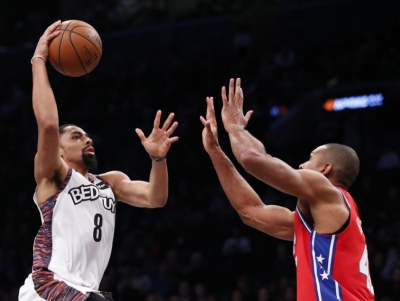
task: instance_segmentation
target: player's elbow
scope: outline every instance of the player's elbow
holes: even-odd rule
[[[52,132],[57,131],[59,130],[58,119],[59,118],[55,118],[47,117],[49,118],[45,118],[38,120],[37,121],[39,129],[45,132]]]
[[[151,206],[149,207],[154,208],[161,208],[165,206],[167,202],[167,197],[163,197],[165,198],[159,198],[155,199],[151,202]]]

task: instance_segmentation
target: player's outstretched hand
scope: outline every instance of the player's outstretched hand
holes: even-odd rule
[[[205,120],[203,116],[200,116],[200,119],[204,126],[204,128],[202,132],[202,137],[203,145],[206,151],[209,153],[214,149],[219,147],[218,138],[217,128],[217,124],[215,116],[215,112],[214,108],[213,97],[208,97],[206,98],[207,106],[206,118]]]
[[[170,137],[179,124],[175,121],[171,126],[171,123],[174,117],[174,113],[170,113],[168,117],[160,129],[160,122],[162,113],[161,110],[158,110],[154,122],[154,127],[150,135],[146,138],[142,130],[138,128],[135,130],[148,154],[155,158],[160,158],[165,157],[170,148],[171,144],[179,139],[177,136],[170,138]]]
[[[236,81],[236,85],[234,79],[230,79],[229,85],[228,96],[227,98],[226,89],[224,85],[221,92],[223,105],[222,112],[222,120],[225,128],[228,133],[230,129],[238,126],[245,129],[250,119],[253,112],[252,110],[248,111],[244,116],[243,109],[243,102],[244,98],[243,96],[243,92],[241,88],[241,79],[237,77]]]
[[[61,25],[61,21],[56,21],[48,27],[40,38],[36,47],[34,54],[34,56],[40,56],[44,58],[45,59],[47,59],[48,55],[48,49],[50,41],[56,37],[60,32],[61,31],[55,30]]]

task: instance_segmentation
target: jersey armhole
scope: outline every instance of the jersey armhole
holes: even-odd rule
[[[72,174],[72,168],[69,167],[68,170],[67,174],[61,185],[54,194],[46,199],[43,203],[39,204],[37,201],[36,192],[37,188],[35,189],[34,200],[37,205],[39,208],[40,209],[48,203],[57,198],[59,195],[65,188],[68,184]]]
[[[339,190],[343,197],[343,199],[348,209],[349,214],[348,217],[345,222],[341,227],[340,229],[332,233],[325,235],[337,235],[343,233],[348,227],[350,223],[352,215],[351,212],[351,206],[346,196],[342,190],[340,188],[336,187]]]
[[[96,178],[100,180],[107,185],[108,188],[112,189],[111,185],[106,181],[99,175],[94,175],[95,177]]]

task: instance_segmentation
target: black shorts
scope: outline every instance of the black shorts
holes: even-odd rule
[[[102,296],[98,294],[92,292],[89,297],[86,301],[113,301],[113,299],[111,293],[109,293],[101,292]]]

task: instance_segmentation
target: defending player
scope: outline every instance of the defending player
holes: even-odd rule
[[[225,129],[229,135],[232,150],[236,158],[246,171],[267,184],[283,192],[298,197],[295,213],[283,207],[264,204],[256,193],[238,172],[219,146],[216,121],[212,98],[207,98],[207,112],[206,119],[200,118],[205,127],[202,134],[204,147],[210,156],[224,190],[232,205],[239,214],[244,223],[277,238],[294,242],[294,256],[297,269],[297,300],[302,301],[368,301],[375,300],[369,270],[366,242],[356,204],[347,191],[358,175],[359,167],[359,160],[353,149],[339,144],[329,144],[321,146],[312,151],[309,160],[301,165],[299,170],[295,170],[282,161],[267,154],[263,145],[245,129],[252,113],[243,114],[243,96],[239,78],[235,81],[231,79],[229,85],[229,93],[227,98],[225,87],[221,88],[223,104],[222,118]]]
[[[49,82],[45,63],[48,53],[48,44],[59,32],[54,30],[61,24],[55,21],[44,33],[38,43],[32,60],[33,82],[33,107],[38,126],[38,147],[34,165],[35,178],[37,185],[34,199],[40,211],[43,223],[34,241],[33,270],[19,291],[19,300],[24,301],[55,300],[73,301],[88,300],[112,300],[111,294],[98,292],[99,285],[109,260],[113,241],[116,205],[117,199],[132,206],[153,208],[165,206],[168,194],[168,175],[165,157],[172,143],[178,140],[178,136],[170,138],[177,126],[177,121],[171,125],[174,115],[170,114],[160,129],[161,110],[157,112],[152,133],[146,138],[140,129],[135,129],[145,149],[153,159],[149,182],[139,181],[132,181],[124,173],[117,171],[108,172],[99,176],[95,176],[89,173],[89,168],[96,163],[95,152],[92,141],[82,129],[74,125],[67,125],[59,128],[56,102]]]

